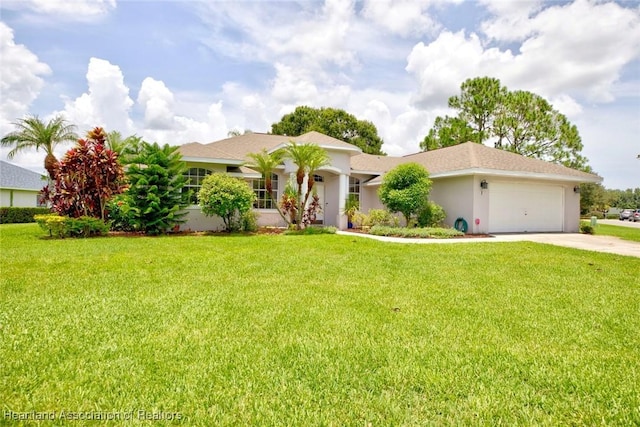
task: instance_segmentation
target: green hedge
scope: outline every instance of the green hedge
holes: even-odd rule
[[[39,215],[52,213],[50,209],[45,207],[0,207],[0,224],[17,223],[32,223],[36,222],[34,219],[34,215]]]
[[[77,218],[73,218],[62,216],[55,214],[36,215],[35,220],[43,231],[47,232],[49,236],[54,238],[75,237],[89,237],[106,235],[109,230],[109,225],[100,219],[88,216],[84,216]]]
[[[409,228],[391,227],[376,225],[370,229],[369,234],[383,236],[413,238],[451,238],[465,235],[461,232],[451,228]]]

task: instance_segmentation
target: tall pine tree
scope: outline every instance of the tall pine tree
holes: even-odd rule
[[[177,147],[172,147],[168,145],[160,146],[156,143],[143,142],[129,153],[125,152],[125,156],[128,167],[126,173],[129,185],[127,192],[127,202],[132,213],[132,221],[135,228],[149,234],[159,234],[164,233],[178,224],[185,222],[184,217],[186,213],[185,209],[188,205],[188,194],[183,193],[183,189],[187,181],[185,174],[186,165],[182,160]]]

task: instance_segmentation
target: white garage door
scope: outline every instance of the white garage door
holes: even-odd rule
[[[490,203],[489,210],[489,232],[563,232],[564,206],[564,191],[562,187],[554,185],[514,183],[494,183],[489,184]]]

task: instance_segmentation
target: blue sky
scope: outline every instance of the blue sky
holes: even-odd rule
[[[415,152],[438,115],[450,114],[446,98],[457,93],[464,79],[487,75],[498,78],[510,89],[530,90],[543,96],[580,128],[585,154],[608,188],[640,187],[640,139],[640,1],[578,1],[555,2],[490,0],[464,2],[457,0],[327,1],[240,1],[4,0],[0,5],[0,96],[0,134],[12,131],[11,122],[30,113],[46,118],[62,113],[83,132],[94,126],[142,136],[147,140],[178,145],[193,141],[208,142],[226,137],[231,129],[267,132],[272,124],[299,105],[337,107],[374,123],[385,142],[383,149],[394,156]],[[12,162],[41,171],[42,155],[33,152],[17,155]]]

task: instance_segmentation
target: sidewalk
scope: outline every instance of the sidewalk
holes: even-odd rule
[[[604,236],[590,235],[575,233],[543,233],[521,234],[505,234],[491,235],[490,237],[472,238],[432,239],[404,238],[377,236],[361,233],[356,233],[345,231],[338,231],[337,234],[366,238],[387,242],[401,243],[426,244],[442,243],[446,244],[469,243],[487,243],[506,242],[529,241],[579,249],[637,257],[640,258],[640,243],[624,240],[611,236]]]

